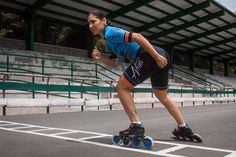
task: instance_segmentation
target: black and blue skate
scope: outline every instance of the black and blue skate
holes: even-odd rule
[[[119,135],[114,135],[112,140],[113,144],[118,145],[122,144],[121,143],[125,146],[127,146],[131,145],[136,148],[139,148],[143,142],[144,145],[144,148],[147,149],[151,149],[153,147],[154,143],[152,138],[148,136],[145,137],[144,135],[145,131],[144,127],[140,124],[138,124],[132,123],[129,127],[128,129],[124,130],[119,132]]]
[[[188,125],[184,126],[186,127],[179,127],[179,126],[172,131],[172,132],[175,137],[173,138],[180,140],[189,141],[201,143],[203,140],[203,139],[199,134],[192,132],[191,128],[188,127]]]

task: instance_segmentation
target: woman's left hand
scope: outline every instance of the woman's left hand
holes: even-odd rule
[[[168,63],[168,62],[166,58],[160,55],[159,56],[156,60],[156,62],[159,68],[160,67],[162,70]]]

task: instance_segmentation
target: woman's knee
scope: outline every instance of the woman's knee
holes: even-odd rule
[[[168,101],[168,97],[169,97],[168,93],[165,91],[154,91],[154,92],[156,96],[161,102],[165,102]]]
[[[124,90],[128,91],[132,90],[133,87],[131,87],[125,83],[122,79],[120,79],[117,84],[116,87],[116,91],[118,92]]]

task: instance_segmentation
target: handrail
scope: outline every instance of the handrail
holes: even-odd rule
[[[41,65],[27,64],[10,64],[14,66],[14,65],[18,66],[18,65],[22,66],[33,67],[43,67]],[[44,66],[44,68],[48,68],[51,69],[49,68],[53,69],[57,68],[70,70],[72,68],[68,67],[69,68],[65,67],[60,67],[48,66]],[[89,71],[93,71],[95,70],[84,69],[80,69],[76,68],[76,70],[85,71],[85,72]],[[4,63],[6,64],[6,62],[2,62],[1,64],[5,64]],[[0,68],[2,68],[1,66]]]
[[[24,90],[43,91],[54,91],[79,92],[85,93],[86,92],[116,92],[116,90],[114,87],[98,86],[88,86],[62,85],[41,84],[35,84],[37,83],[32,84],[26,83],[6,82],[0,82],[0,89],[5,90]],[[185,93],[208,94],[236,94],[236,90],[229,91],[223,90],[210,90],[204,89],[206,90],[198,89],[169,89],[169,93]],[[139,87],[132,89],[132,92],[137,93],[151,93],[153,89],[149,88],[137,88]]]
[[[215,85],[217,84],[207,81],[207,79],[211,81],[216,82],[218,84],[220,84],[224,86],[226,84],[223,83],[208,77],[203,74],[196,72],[190,72],[187,68],[185,72],[184,70],[185,73],[192,74],[196,74],[200,76],[201,77],[203,77],[203,80],[208,82],[212,84],[216,84]],[[174,67],[178,69],[182,71],[183,71],[180,67],[176,66]]]
[[[107,71],[111,72],[111,73],[116,75],[116,76],[120,77],[120,75],[111,70],[104,66],[100,64],[98,64],[98,66],[106,70]]]
[[[205,79],[203,78],[198,77],[190,75],[189,74],[191,73],[181,70],[183,69],[179,69],[175,67],[175,73],[176,71],[176,70],[182,73],[182,75],[190,77],[193,79],[205,82]],[[208,83],[208,82],[207,81],[207,83]]]
[[[32,57],[36,59],[43,59],[50,60],[63,61],[70,62],[81,63],[90,64],[94,64],[94,61],[91,59],[87,59],[87,61],[78,61],[65,59],[55,58],[46,57],[42,57],[27,55],[17,54],[13,54],[5,52],[1,53],[0,54],[0,55],[13,56],[21,57],[25,57],[32,58]]]
[[[5,76],[18,76],[33,77],[44,78],[48,78],[63,79],[71,81],[79,80],[84,81],[103,82],[113,82],[115,83],[119,81],[117,80],[113,80],[99,79],[88,77],[89,78],[81,77],[77,77],[61,76],[54,75],[52,76],[36,74],[30,74],[14,73],[10,73],[0,72],[0,75]],[[185,85],[179,84],[175,84],[173,85],[186,88],[201,89],[209,89],[209,88],[218,90],[227,89],[236,89],[236,87],[224,87],[212,86],[208,86],[192,85]],[[150,82],[144,82],[144,84],[150,84]],[[94,84],[92,85],[94,86],[98,86],[100,85]],[[170,84],[171,86],[171,83]]]
[[[214,80],[205,76],[205,75],[195,72],[189,72],[186,68],[186,71],[177,66],[174,66],[174,70],[178,70],[183,73],[188,74],[190,75],[188,76],[195,75],[191,77],[193,77],[203,81],[204,82],[211,84],[217,85],[217,87],[219,83],[220,84],[224,86],[225,84],[221,82]],[[198,77],[194,74],[196,74],[200,77]],[[211,81],[208,81],[209,80]]]
[[[90,64],[94,64],[95,66],[95,70],[83,70],[81,71],[86,72],[95,71],[95,76],[94,77],[98,78],[97,74],[100,74],[110,79],[115,79],[105,74],[100,72],[96,67],[98,67],[103,69],[106,71],[111,73],[116,76],[120,76],[120,75],[111,70],[104,66],[93,61],[93,60],[84,61],[66,60],[68,59],[54,58],[42,57],[38,57],[27,55],[12,54],[4,52],[5,53],[0,53],[0,55],[14,56],[18,56],[31,58],[33,57],[36,59],[42,59],[42,62],[44,59],[51,60],[62,61],[70,63],[71,67],[60,67],[46,66],[42,64],[42,72],[37,72],[24,69],[25,72],[35,73],[39,74],[56,75],[54,74],[56,73],[48,73],[44,71],[44,68],[57,68],[71,70],[71,76],[75,76],[73,72],[75,68],[73,67],[73,63],[79,63]],[[211,82],[206,81],[208,80],[200,79],[204,82],[198,82],[200,84],[205,85],[206,83],[209,85],[213,84],[217,86],[218,85]],[[188,77],[186,78],[190,78],[189,77],[185,71],[180,71],[186,74],[181,74],[181,76],[187,77],[185,76],[187,75]],[[192,80],[197,82],[196,76],[195,77],[191,77]],[[9,69],[13,69],[12,67],[8,67],[7,72],[9,72]],[[37,65],[36,65],[32,65],[32,67],[41,67]],[[24,66],[29,66],[31,65],[24,64],[23,65]],[[10,64],[11,65],[17,65],[15,64]],[[60,74],[56,74],[57,75],[62,75]],[[18,70],[20,69],[16,69],[14,70]],[[7,65],[9,65],[9,64],[8,62]],[[23,64],[19,64],[20,65],[22,65]],[[22,68],[21,72],[23,70]],[[69,75],[68,73],[67,75]],[[81,76],[80,74],[79,76]]]
[[[55,74],[56,73],[49,73],[45,72],[45,68],[57,69],[70,70],[71,72],[71,76],[74,76],[74,72],[72,71],[76,70],[76,71],[80,70],[80,72],[92,72],[94,71],[96,76],[93,77],[98,77],[97,74],[99,73],[102,75],[107,78],[112,78],[108,75],[104,73],[102,74],[100,73],[102,72],[98,72],[97,66],[113,74],[114,75],[118,76],[118,74],[111,70],[99,64],[98,64],[91,59],[84,59],[88,61],[80,61],[64,59],[60,58],[60,56],[57,56],[53,58],[45,57],[41,57],[29,55],[15,54],[8,53],[3,51],[3,53],[0,53],[0,55],[4,55],[8,57],[7,60],[7,62],[2,62],[1,65],[5,63],[6,65],[7,72],[9,72],[9,70],[13,69],[10,65],[17,66],[17,65],[31,67],[36,67],[40,68],[41,66],[41,72],[29,71],[27,72],[36,73],[51,75],[55,75]],[[27,64],[21,64],[9,63],[9,56],[19,57],[32,58],[32,57],[35,59],[40,59],[42,60],[41,64],[37,65]],[[46,60],[54,61],[52,60],[64,62],[68,63],[67,67],[59,67],[49,66],[45,65],[45,60],[48,61]],[[90,64],[95,65],[95,68],[93,69],[78,69],[74,67],[74,64],[82,64]],[[18,70],[22,71],[23,69],[16,69],[14,70]],[[57,75],[59,75],[60,74],[56,74]],[[10,52],[9,50],[8,52]],[[26,71],[28,70],[26,70],[24,69]],[[56,58],[57,57],[59,58]]]
[[[204,85],[208,85],[212,84],[206,81],[200,80],[197,78],[189,75],[183,72],[180,72],[175,70],[175,74],[177,74],[174,76],[178,75],[183,77],[187,79],[191,82],[191,81],[197,83],[198,84]]]

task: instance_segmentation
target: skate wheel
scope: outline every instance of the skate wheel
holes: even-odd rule
[[[112,139],[113,144],[118,145],[122,144],[121,143],[121,139],[120,136],[116,135],[114,135]]]
[[[132,146],[136,148],[140,147],[141,145],[141,140],[137,137],[135,137],[132,141]]]
[[[172,133],[175,137],[179,137],[178,136],[173,130]]]
[[[191,136],[186,137],[191,141],[193,142],[194,140],[195,139]]]
[[[187,137],[185,136],[179,136],[182,138],[179,138],[185,141],[187,141]]]
[[[203,139],[199,134],[193,133],[192,138],[196,140],[197,142],[202,143]]]
[[[144,138],[144,148],[147,149],[151,149],[153,147],[154,143],[153,139],[151,138],[153,137],[147,136]]]
[[[126,146],[130,146],[131,145],[131,141],[127,140],[129,139],[124,139],[123,141],[123,145]]]

